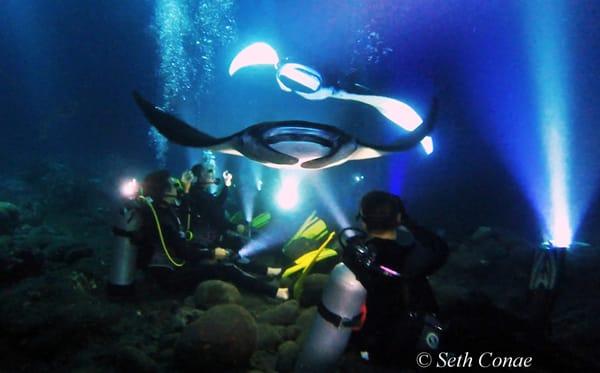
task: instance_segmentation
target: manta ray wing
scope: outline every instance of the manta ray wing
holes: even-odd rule
[[[215,138],[198,130],[181,120],[157,107],[145,99],[138,93],[134,91],[133,96],[138,106],[142,111],[147,120],[164,136],[169,140],[178,144],[185,146],[207,148],[226,148],[228,140],[232,137],[220,138]]]
[[[379,145],[371,144],[361,141],[357,141],[358,145],[357,151],[351,156],[352,160],[356,160],[374,158],[384,155],[388,153],[403,151],[411,148],[416,145],[433,130],[435,121],[437,120],[438,108],[438,102],[435,97],[432,101],[428,115],[421,125],[411,132],[403,136],[399,139],[388,145]]]
[[[233,155],[245,156],[250,159],[263,163],[268,163],[278,165],[292,165],[298,162],[297,158],[289,156],[269,147],[261,139],[252,136],[252,131],[245,130],[224,138],[216,138],[202,132],[174,116],[160,109],[145,99],[135,91],[133,95],[136,102],[149,122],[164,136],[169,140],[180,145],[192,147],[206,148],[211,150]]]

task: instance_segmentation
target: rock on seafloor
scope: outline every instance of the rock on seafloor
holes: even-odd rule
[[[247,310],[238,305],[228,304],[215,306],[204,313],[194,322],[187,326],[182,333],[176,347],[176,357],[178,365],[185,371],[217,371],[221,370],[247,367],[251,357],[256,348],[257,334],[257,327],[253,317]]]

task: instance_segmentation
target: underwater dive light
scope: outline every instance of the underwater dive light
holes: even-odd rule
[[[136,198],[140,190],[140,186],[136,179],[134,178],[133,178],[123,183],[122,184],[120,188],[120,192],[123,197],[131,200]]]
[[[353,184],[357,184],[363,181],[364,181],[365,178],[364,175],[360,174],[356,174],[352,175]]]

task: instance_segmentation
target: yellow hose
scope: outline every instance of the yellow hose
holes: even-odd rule
[[[150,208],[152,212],[155,222],[159,236],[160,242],[165,254],[168,259],[174,266],[178,267],[182,267],[185,263],[185,261],[180,262],[176,262],[170,254],[165,242],[160,222],[158,216],[154,207],[151,201],[144,197],[140,197]]]

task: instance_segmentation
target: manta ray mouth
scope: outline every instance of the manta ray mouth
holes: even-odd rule
[[[283,153],[294,157],[300,160],[298,164],[325,156],[331,152],[331,148],[328,146],[324,146],[316,142],[308,141],[306,142],[293,140],[295,141],[281,141],[269,145],[271,148]]]
[[[266,143],[270,145],[288,142],[293,142],[312,143],[320,145],[324,147],[330,148],[334,147],[336,141],[339,137],[338,135],[321,129],[297,127],[290,126],[290,127],[273,128],[265,132],[263,138]]]

